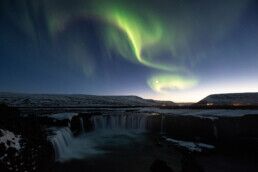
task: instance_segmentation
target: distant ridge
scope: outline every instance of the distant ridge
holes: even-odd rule
[[[252,93],[238,93],[220,94],[213,94],[206,97],[197,103],[195,104],[204,105],[225,105],[242,106],[246,106],[253,105],[257,106],[258,104],[258,93],[256,92]]]
[[[17,107],[83,107],[92,106],[96,107],[101,106],[164,106],[162,105],[170,106],[175,104],[169,101],[159,101],[148,99],[144,99],[140,97],[136,96],[100,96],[94,95],[72,94],[34,94],[20,93],[4,92],[0,92],[0,103],[4,103],[10,106]]]

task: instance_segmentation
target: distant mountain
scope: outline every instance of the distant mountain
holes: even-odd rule
[[[258,105],[258,93],[231,93],[229,94],[216,94],[210,95],[198,102],[197,104],[206,105],[232,105],[237,106],[254,105]]]
[[[0,95],[0,103],[4,103],[10,106],[19,107],[73,107],[96,106],[163,106],[165,105],[170,106],[175,104],[169,101],[159,101],[148,99],[144,99],[140,97],[136,96],[100,96],[92,95],[70,94],[34,94],[12,93],[8,93],[2,92]]]

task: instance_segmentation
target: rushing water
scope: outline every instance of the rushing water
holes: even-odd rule
[[[84,118],[80,117],[80,124],[82,132],[83,134],[85,131],[84,126],[83,119]]]
[[[161,115],[161,122],[160,129],[160,133],[162,136],[165,132],[164,131],[164,124],[165,116],[163,115]]]
[[[52,142],[55,152],[55,157],[56,161],[64,161],[72,159],[79,159],[83,158],[87,156],[95,155],[101,153],[106,153],[98,147],[111,143],[116,144],[126,144],[124,140],[126,140],[122,137],[135,137],[135,135],[140,133],[145,132],[146,127],[147,115],[95,115],[97,116],[92,116],[91,120],[93,124],[94,128],[94,132],[85,133],[84,130],[85,127],[83,122],[83,118],[80,118],[80,126],[82,130],[82,134],[78,137],[74,137],[69,127],[59,128],[52,128],[53,136],[50,137],[50,141]],[[119,140],[121,137],[123,139]]]
[[[94,129],[96,130],[103,129],[123,129],[138,130],[145,131],[146,127],[146,115],[99,115],[97,116],[93,116],[92,119],[94,125]]]
[[[60,128],[58,129],[54,128],[50,129],[53,131],[54,137],[53,135],[50,139],[53,145],[55,153],[55,159],[58,160],[62,159],[62,155],[63,155],[68,151],[68,147],[69,147],[73,139],[73,135],[69,127],[63,127],[65,128]]]

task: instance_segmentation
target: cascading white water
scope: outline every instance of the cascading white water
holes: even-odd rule
[[[146,115],[97,115],[99,116],[94,116],[92,117],[92,121],[94,125],[94,129],[98,130],[99,129],[130,129],[141,130],[145,130],[146,128]]]
[[[213,134],[216,140],[217,138],[218,140],[218,129],[216,123],[217,118],[210,118],[212,122]]]
[[[161,115],[161,125],[159,126],[161,126],[160,130],[160,134],[164,134],[164,122],[165,116],[163,115]]]
[[[113,136],[117,135],[121,136],[121,134],[127,135],[132,130],[138,134],[145,131],[146,127],[146,121],[147,115],[98,115],[90,117],[94,127],[95,131],[89,133],[85,133],[80,136],[74,137],[69,127],[59,128],[50,128],[53,134],[49,138],[53,146],[55,153],[55,161],[64,161],[72,159],[82,158],[89,155],[102,153],[104,151],[98,149],[96,145],[102,145],[105,141],[109,142],[110,138],[112,141]],[[84,132],[84,125],[83,120],[84,119],[80,118],[80,127],[82,128],[82,132]],[[130,130],[129,132],[126,130]],[[132,135],[129,136],[132,137]]]
[[[60,128],[56,129],[57,128],[51,128],[51,129],[54,134],[54,135],[50,137],[50,140],[54,148],[55,154],[55,158],[57,161],[62,159],[63,155],[67,152],[68,148],[68,147],[71,143],[73,138],[73,135],[70,129],[71,128],[65,127],[64,128]]]
[[[213,120],[213,132],[216,139],[218,139],[218,130],[215,122]]]
[[[84,128],[83,118],[81,116],[80,121],[80,122],[82,133],[86,132],[85,131]]]

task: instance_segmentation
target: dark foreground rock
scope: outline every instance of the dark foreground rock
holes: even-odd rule
[[[180,140],[199,142],[207,143],[214,145],[219,149],[229,150],[234,151],[249,151],[258,153],[258,119],[258,115],[248,115],[233,117],[206,117],[194,116],[166,115],[163,124],[163,131],[168,137]]]
[[[39,124],[39,123],[29,119],[25,119],[19,115],[19,111],[14,108],[10,108],[4,105],[0,105],[0,127],[1,131],[0,136],[0,171],[42,171],[46,171],[51,166],[52,152],[52,146],[48,143],[46,138],[46,134],[43,128]]]
[[[166,162],[162,160],[156,159],[152,164],[150,168],[151,172],[173,172],[173,170],[168,166]]]
[[[189,171],[194,172],[202,172],[203,169],[195,159],[195,155],[204,153],[208,156],[215,153],[234,153],[241,154],[243,153],[257,157],[258,153],[258,138],[258,116],[254,114],[249,115],[225,117],[221,116],[209,116],[179,115],[164,113],[165,114],[126,110],[115,111],[111,109],[107,111],[92,110],[78,113],[69,112],[45,115],[38,115],[20,116],[20,112],[16,109],[1,105],[0,112],[1,117],[0,120],[0,139],[11,138],[0,144],[0,170],[15,171],[15,170],[26,171],[49,171],[52,169],[59,171],[70,171],[74,168],[78,170],[85,171],[75,166],[77,162],[80,166],[83,161],[73,161],[75,164],[67,164],[69,168],[63,168],[61,162],[57,167],[54,163],[58,154],[54,148],[67,148],[72,139],[80,138],[82,133],[86,135],[90,132],[100,129],[111,130],[129,130],[134,129],[143,131],[152,136],[157,136],[154,145],[160,149],[170,147],[165,150],[175,149],[183,154],[183,158],[179,158],[183,169],[177,168],[173,168],[174,171],[181,172],[185,172]],[[119,164],[119,169],[126,168],[128,160],[133,161],[138,156],[146,163],[142,169],[156,171],[171,171],[169,164],[172,162],[167,162],[166,158],[159,161],[156,156],[152,156],[153,152],[150,152],[152,159],[148,159],[142,151],[135,148],[140,144],[132,143],[132,150],[126,150],[121,147],[123,153],[111,154],[96,159],[98,162],[108,168],[113,169],[107,162],[107,158],[112,163],[126,163],[124,164]],[[93,167],[87,171],[93,171],[96,169],[101,171],[106,168],[90,164],[95,162],[91,159],[83,160],[85,167]],[[199,150],[203,145],[207,146],[209,144],[216,146],[212,151],[205,149]],[[163,138],[171,138],[172,144],[163,144],[167,139]],[[120,142],[111,149],[115,150],[120,146]],[[137,150],[134,155],[129,156],[133,149]],[[49,136],[56,139],[49,142]],[[162,139],[157,139],[163,135]],[[122,137],[119,134],[117,138]],[[194,149],[199,151],[190,151]],[[117,154],[121,156],[116,158]],[[145,149],[147,152],[151,150]]]

